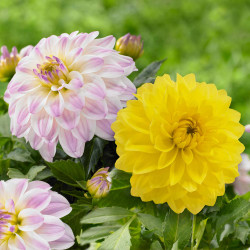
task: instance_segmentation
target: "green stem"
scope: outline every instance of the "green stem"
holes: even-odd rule
[[[191,250],[195,249],[194,248],[194,236],[195,232],[196,220],[196,215],[193,215],[192,231],[191,246]]]

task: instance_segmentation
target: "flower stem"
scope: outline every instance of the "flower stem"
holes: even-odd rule
[[[191,250],[195,249],[194,248],[194,236],[195,232],[196,220],[196,215],[193,215],[192,231],[191,246]]]

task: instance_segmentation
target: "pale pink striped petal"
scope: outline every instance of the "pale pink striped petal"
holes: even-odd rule
[[[14,234],[16,235],[11,236],[9,240],[7,241],[8,245],[8,248],[6,249],[13,250],[26,250],[26,246],[27,247],[23,239],[18,234]],[[0,250],[4,249],[3,247],[2,249],[2,244]]]
[[[87,57],[86,55],[86,59],[83,60],[86,62],[83,62],[79,70],[82,74],[86,74],[93,73],[98,71],[103,67],[104,61],[102,58],[94,57],[87,59]]]
[[[42,147],[43,143],[43,139],[32,130],[31,129],[27,136],[27,140],[28,140],[30,144],[33,149],[38,150]]]
[[[57,141],[49,142],[44,142],[43,145],[39,150],[39,151],[41,155],[46,161],[51,162],[53,161],[53,158],[56,152],[56,146],[58,141],[56,140]]]
[[[38,210],[36,211],[40,211],[42,210],[48,206],[51,200],[51,197],[49,191],[36,188],[37,189],[33,189],[25,193],[19,200],[16,205],[16,208],[20,210],[26,208],[30,208]]]
[[[74,235],[70,227],[66,224],[64,224],[65,226],[65,234],[59,239],[55,241],[49,242],[51,248],[54,249],[67,249],[73,246],[74,244]]]
[[[41,227],[39,227],[36,231],[37,234],[47,241],[54,241],[62,237],[65,233],[65,227],[63,222],[58,218],[54,216],[46,215],[44,215],[44,222]]]
[[[77,138],[81,139],[84,141],[89,141],[93,138],[96,128],[96,121],[85,118],[83,115],[81,115],[80,120],[77,126],[74,130],[72,130],[73,135]]]
[[[76,158],[81,157],[83,153],[85,144],[86,143],[79,139],[78,139],[73,136],[72,132],[64,129],[60,129],[59,136],[59,140],[62,147],[65,152],[70,156]]]
[[[51,195],[51,201],[49,205],[42,211],[43,214],[48,215],[55,216],[59,218],[63,217],[70,213],[72,209],[70,206],[69,202],[61,195],[56,192],[51,191],[50,193]]]
[[[63,128],[67,130],[69,130],[73,129],[78,125],[80,118],[80,113],[78,112],[73,112],[66,109],[65,108],[61,116],[55,118],[58,124]]]
[[[102,119],[106,117],[108,111],[107,104],[105,100],[94,100],[87,98],[86,99],[85,107],[83,108],[83,112],[84,116],[88,118],[89,119],[98,120]]]
[[[36,233],[32,231],[30,232],[22,232],[22,238],[24,241],[27,249],[25,250],[51,250],[49,243],[44,239],[41,237]]]
[[[48,114],[53,117],[57,117],[61,115],[63,111],[64,107],[64,101],[62,96],[60,92],[50,92],[50,94],[47,100],[47,102],[45,106],[45,109]]]
[[[51,189],[51,186],[45,182],[41,181],[33,181],[29,183],[28,186],[27,191],[31,190],[32,189],[37,189],[37,188],[41,189],[46,190],[46,191]]]
[[[103,139],[111,141],[114,140],[114,133],[111,128],[111,124],[115,121],[113,120],[109,120],[105,119],[103,120],[97,121],[96,124],[96,135]]]
[[[27,208],[28,209],[23,209],[18,215],[18,222],[19,220],[18,228],[22,231],[33,231],[39,228],[45,221],[44,216],[39,212],[33,209]]]
[[[28,186],[28,180],[26,179],[11,179],[6,182],[5,191],[5,199],[11,199],[15,202],[14,203],[18,202],[18,200],[22,197],[26,190]]]
[[[118,99],[120,98],[114,97],[112,98],[108,98],[106,99],[108,110],[108,114],[106,118],[109,119],[116,119],[117,113],[121,108],[122,110],[122,105],[120,100]]]
[[[102,77],[107,78],[113,78],[120,77],[124,75],[124,69],[121,67],[117,65],[107,65],[103,66],[101,70],[97,73]]]
[[[43,87],[39,87],[39,88],[34,91],[36,92],[31,92],[28,98],[28,104],[29,112],[33,114],[38,113],[44,106],[47,100],[48,94],[48,90]]]
[[[111,35],[103,38],[97,39],[93,42],[93,45],[98,46],[104,47],[106,48],[113,49],[113,48],[115,44],[115,38]]]
[[[65,108],[74,112],[82,110],[82,109],[84,106],[85,102],[85,98],[82,91],[77,93],[77,91],[66,91],[68,92],[64,94],[65,106]]]

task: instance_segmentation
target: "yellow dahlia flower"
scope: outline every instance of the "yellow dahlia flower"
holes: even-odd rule
[[[116,168],[128,172],[132,172],[131,185],[131,195],[140,197],[144,201],[153,201],[158,204],[167,202],[176,213],[180,213],[186,208],[193,214],[198,213],[205,205],[214,206],[217,196],[223,195],[225,191],[225,183],[232,183],[238,175],[238,165],[241,161],[240,153],[244,151],[244,147],[238,140],[244,131],[244,127],[239,122],[241,113],[229,108],[231,100],[224,90],[217,90],[215,84],[197,83],[194,74],[183,76],[177,75],[177,82],[172,81],[169,75],[157,77],[154,84],[147,83],[138,89],[137,100],[129,100],[126,108],[118,112],[117,121],[113,123],[112,128],[114,130],[117,147],[117,152],[120,157],[116,163]]]

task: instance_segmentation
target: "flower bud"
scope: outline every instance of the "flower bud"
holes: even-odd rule
[[[130,35],[130,33],[127,34],[117,40],[116,44],[115,49],[120,52],[120,54],[132,57],[135,60],[142,56],[144,52],[143,47],[143,41],[141,40],[141,36]]]
[[[9,52],[6,46],[2,46],[1,48],[1,52],[2,54],[0,58],[0,81],[1,81],[5,82],[10,80],[13,76],[15,74],[15,70],[17,65],[21,58],[22,58],[28,55],[32,49],[34,47],[32,46],[28,46],[24,48],[18,54],[17,48],[15,47],[13,47],[11,52],[9,54]]]
[[[111,188],[111,179],[108,171],[109,167],[105,167],[107,168],[102,168],[97,171],[90,180],[87,181],[87,189],[93,198],[97,198],[98,199],[106,196],[109,192]]]

